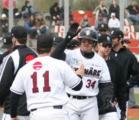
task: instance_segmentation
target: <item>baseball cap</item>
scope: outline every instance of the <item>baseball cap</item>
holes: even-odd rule
[[[108,24],[104,23],[100,23],[99,25],[98,23],[98,31],[107,31],[108,29]]]
[[[110,36],[108,35],[102,35],[98,36],[98,43],[103,43],[112,44],[112,41]]]
[[[53,46],[53,42],[54,36],[50,33],[45,33],[47,34],[42,34],[37,37],[37,49],[44,49],[51,48]]]
[[[111,37],[114,38],[123,38],[124,36],[123,32],[120,30],[115,30],[111,32]]]
[[[27,31],[25,27],[21,26],[14,26],[11,31],[12,36],[18,39],[27,38]]]
[[[5,36],[2,38],[2,44],[3,42],[2,48],[10,48],[12,45],[12,37],[11,33],[7,33],[3,35]]]

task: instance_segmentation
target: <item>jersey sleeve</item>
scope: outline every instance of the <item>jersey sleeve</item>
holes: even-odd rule
[[[10,90],[14,93],[19,94],[17,95],[22,95],[24,92],[24,78],[23,80],[24,77],[23,76],[25,73],[22,68],[18,71],[18,72],[15,78],[11,87],[10,86]]]
[[[109,70],[107,65],[105,61],[104,60],[102,67],[102,72],[100,80],[100,83],[106,83],[111,82],[111,79]]]
[[[75,73],[67,63],[62,64],[65,66],[64,73],[63,72],[64,79],[64,83],[71,88],[74,88],[76,86],[81,82],[81,78],[76,75]]]

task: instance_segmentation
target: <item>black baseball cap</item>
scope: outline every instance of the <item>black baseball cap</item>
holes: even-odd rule
[[[123,38],[124,36],[123,32],[120,30],[115,30],[111,32],[111,37],[114,38]]]
[[[37,38],[37,49],[44,49],[51,48],[53,46],[53,42],[54,36],[53,34],[48,32],[49,33],[39,35]]]
[[[22,39],[25,38],[23,39],[27,38],[27,29],[25,27],[21,26],[14,26],[11,31],[12,36],[18,39]]]
[[[4,34],[4,35],[2,39],[2,44],[3,42],[2,48],[11,48],[12,46],[12,37],[11,33],[8,33]]]
[[[98,43],[101,43],[112,44],[112,40],[110,36],[108,35],[99,35],[98,38]]]
[[[100,23],[99,25],[98,23],[98,31],[102,32],[103,31],[108,31],[109,29],[108,28],[108,24],[104,23]]]

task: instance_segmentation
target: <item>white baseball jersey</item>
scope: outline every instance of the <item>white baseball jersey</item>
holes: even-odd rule
[[[75,87],[81,80],[74,72],[68,64],[67,66],[67,63],[63,61],[55,59],[49,56],[45,56],[47,57],[40,57],[36,58],[29,63],[22,67],[19,71],[10,89],[13,92],[17,94],[23,94],[25,91],[27,98],[27,104],[28,110],[30,110],[36,108],[51,106],[58,105],[62,105],[66,103],[68,99],[68,98],[65,91],[65,85],[66,85],[71,88]]]
[[[80,91],[73,91],[72,89],[68,88],[67,87],[67,92],[72,95],[85,96],[95,96],[97,95],[99,90],[98,88],[98,84],[100,83],[104,83],[111,82],[110,74],[106,63],[104,59],[99,55],[96,53],[94,53],[94,56],[92,58],[88,59],[82,56],[80,49],[76,49],[71,51],[65,52],[66,54],[66,60],[69,65],[74,69],[75,69],[75,70],[79,68],[80,64],[83,64],[85,68],[85,74],[82,79],[83,81],[83,86]]]

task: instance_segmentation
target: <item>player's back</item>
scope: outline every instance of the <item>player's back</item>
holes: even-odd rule
[[[20,87],[21,92],[25,92],[21,90],[24,89],[27,97],[28,109],[29,110],[35,108],[47,106],[60,105],[62,105],[66,103],[68,98],[65,92],[65,84],[72,88],[77,82],[75,79],[75,83],[73,79],[77,77],[76,74],[72,76],[72,74],[71,72],[69,73],[69,69],[71,69],[64,61],[58,60],[48,56],[44,57],[39,57],[35,59],[26,65],[20,70],[20,74],[18,75],[16,79],[21,79],[21,75],[24,79],[22,84],[20,80],[19,83],[15,83],[21,85],[15,87]],[[69,75],[71,73],[70,77]]]

